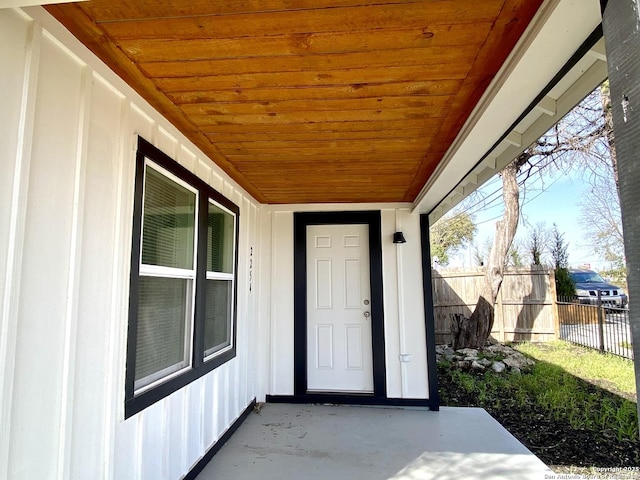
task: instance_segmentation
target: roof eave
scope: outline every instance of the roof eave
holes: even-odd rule
[[[432,223],[490,178],[508,163],[504,157],[515,158],[525,147],[526,132],[517,132],[510,136],[514,124],[563,68],[601,23],[601,16],[598,0],[547,0],[543,4],[516,46],[470,116],[434,173],[425,185],[413,204],[413,213],[430,213]],[[563,81],[563,86],[555,89],[544,101],[557,103],[563,95],[578,102],[607,76],[603,46],[595,46],[588,59],[566,74],[574,77]],[[561,118],[561,108],[545,109],[543,104],[537,110],[541,116],[537,122],[527,118],[527,122],[543,132]],[[520,145],[514,145],[513,137],[519,134]],[[499,145],[502,138],[504,145]]]

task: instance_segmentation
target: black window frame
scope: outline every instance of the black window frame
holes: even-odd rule
[[[125,386],[125,418],[128,418],[206,374],[235,357],[237,348],[237,311],[238,265],[240,210],[237,205],[142,137],[138,137],[136,160],[130,281]],[[196,257],[195,300],[193,308],[192,325],[191,366],[177,374],[136,394],[134,387],[137,337],[138,302],[140,270],[144,183],[146,158],[163,168],[198,191],[198,211],[195,230],[197,238]],[[204,329],[205,287],[207,275],[207,218],[210,199],[222,206],[235,216],[232,304],[230,347],[204,360]]]

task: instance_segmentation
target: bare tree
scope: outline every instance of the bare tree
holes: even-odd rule
[[[502,283],[508,252],[516,232],[520,212],[519,187],[534,175],[540,175],[551,170],[565,170],[576,166],[580,167],[588,178],[594,181],[612,170],[616,172],[615,161],[615,154],[611,155],[611,148],[614,144],[612,131],[607,121],[607,106],[610,102],[605,98],[609,87],[606,85],[595,90],[557,124],[527,149],[501,172],[504,207],[503,219],[496,221],[496,232],[479,297],[474,311],[468,319],[454,318],[452,326],[454,348],[481,347],[489,337],[494,322],[494,305]]]
[[[488,259],[491,249],[494,240],[490,237],[486,237],[481,245],[474,244],[473,256],[474,260],[476,266],[484,266]]]
[[[613,131],[611,120],[608,82],[605,82],[591,93],[543,136],[526,150],[530,156],[528,163],[523,169],[524,177],[521,184],[532,175],[539,174],[555,170],[566,171],[571,168],[579,168],[590,183],[598,178],[613,176],[617,185],[617,173]]]
[[[484,252],[482,252],[479,246],[475,245],[474,247],[473,254],[473,258],[476,266],[484,266],[485,258]]]
[[[507,255],[507,265],[514,267],[521,267],[525,266],[524,257],[521,244],[516,238],[512,243]]]
[[[455,317],[453,327],[454,348],[480,347],[485,343],[491,332],[494,321],[494,307],[503,279],[506,257],[516,232],[519,216],[519,192],[517,180],[517,174],[520,167],[520,162],[516,161],[506,166],[501,173],[503,188],[504,211],[503,218],[496,222],[496,230],[478,300],[474,311],[468,319],[461,319]]]
[[[604,252],[605,261],[622,261],[624,257],[623,230],[622,232],[620,205],[617,199],[617,189],[612,178],[599,178],[590,188],[588,193],[584,195],[580,203],[581,208],[580,223],[586,231],[592,233],[593,243],[589,245],[594,251]]]
[[[543,222],[540,222],[531,228],[527,241],[527,251],[530,256],[531,261],[531,265],[538,265],[538,266],[546,264],[545,259],[545,251],[548,240],[549,234]]]
[[[610,275],[615,276],[618,281],[626,281],[624,245],[620,206],[617,187],[612,177],[603,177],[595,179],[589,190],[583,197],[580,203],[581,211],[579,222],[590,240],[588,244],[592,251],[599,253],[609,264]]]

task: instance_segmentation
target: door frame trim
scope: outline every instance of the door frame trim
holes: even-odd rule
[[[295,397],[308,398],[310,403],[318,394],[309,394],[307,390],[307,308],[306,227],[310,225],[367,224],[369,229],[370,284],[371,288],[371,315],[374,394],[362,394],[362,398],[387,399],[384,321],[383,288],[381,236],[381,211],[343,211],[341,212],[294,212],[293,224],[294,228],[294,393]],[[331,397],[338,400],[343,396],[338,393],[330,393]],[[353,398],[353,395],[345,394],[345,398]]]

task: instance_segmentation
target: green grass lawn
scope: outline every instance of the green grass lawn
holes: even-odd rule
[[[626,438],[638,438],[638,429],[637,408],[635,402],[635,380],[633,363],[626,359],[573,345],[566,342],[558,341],[550,344],[520,344],[515,349],[537,360],[532,376],[522,376],[519,382],[527,391],[533,394],[536,401],[557,419],[565,419],[575,428],[610,431],[620,440]],[[583,381],[621,397],[600,395],[598,390],[585,388]]]
[[[441,404],[448,406],[478,406],[484,408],[530,449],[549,465],[571,468],[640,466],[640,448],[633,362],[563,342],[511,345],[516,349],[536,362],[534,367],[519,374],[508,372],[498,374],[492,371],[462,370],[444,361],[438,368]]]
[[[620,395],[632,401],[636,401],[636,390],[633,361],[609,354],[604,354],[592,349],[583,348],[563,341],[557,341],[544,344],[525,343],[513,346],[520,352],[534,359],[558,366],[568,373]]]

